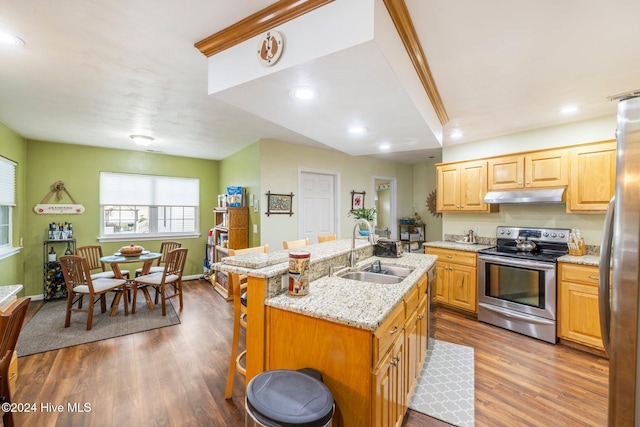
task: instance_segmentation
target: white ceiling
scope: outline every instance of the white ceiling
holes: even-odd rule
[[[331,96],[319,97],[325,111],[333,111],[331,118],[321,114],[284,119],[260,112],[259,105],[207,94],[207,59],[192,45],[274,2],[270,0],[187,0],[179,2],[141,0],[77,1],[11,0],[0,3],[0,29],[13,32],[26,41],[22,48],[0,47],[0,120],[25,138],[133,150],[147,150],[132,144],[129,134],[146,134],[155,137],[152,149],[168,154],[219,160],[262,138],[342,151],[354,155],[375,155],[409,163],[425,162],[432,154],[439,158],[436,139],[410,100],[414,98],[380,62],[374,73],[362,57],[362,51],[344,52],[306,64],[306,76],[311,75],[321,87],[330,88]],[[640,88],[640,2],[628,0],[542,0],[523,2],[500,0],[405,0],[450,120],[444,127],[444,144],[468,142],[546,126],[615,114],[616,104],[607,100],[608,96]],[[343,130],[336,121],[361,107],[369,113],[360,116],[372,133],[356,147],[329,130]],[[344,87],[381,87],[380,76],[385,74],[385,88],[380,95],[366,97],[340,89]],[[288,70],[270,80],[269,84],[285,86],[296,70]],[[557,111],[570,102],[583,107],[573,116],[562,116]],[[393,153],[376,153],[382,138],[394,145]],[[458,127],[465,135],[455,142],[447,134]]]

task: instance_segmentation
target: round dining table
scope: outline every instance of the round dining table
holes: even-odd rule
[[[126,287],[128,291],[130,289],[137,293],[136,285],[137,286],[133,280],[124,278],[121,272],[120,264],[124,264],[142,262],[143,264],[142,270],[140,275],[144,275],[149,274],[153,261],[161,258],[162,253],[143,251],[140,255],[130,256],[124,256],[118,252],[112,255],[105,256],[100,258],[101,263],[110,264],[116,278],[127,280]],[[115,297],[112,307],[111,315],[114,316],[117,311],[121,295],[119,292]],[[153,309],[154,306],[148,291],[146,288],[142,288],[149,309]],[[125,306],[129,303],[127,297],[125,294],[124,299]],[[125,315],[128,315],[128,309],[125,307]]]

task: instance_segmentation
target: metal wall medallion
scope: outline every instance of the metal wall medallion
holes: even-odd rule
[[[272,30],[264,34],[260,39],[257,51],[258,60],[262,66],[271,66],[275,64],[281,56],[284,46],[282,37],[278,31]]]

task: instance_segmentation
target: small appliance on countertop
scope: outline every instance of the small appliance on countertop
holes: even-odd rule
[[[378,239],[377,243],[374,246],[374,256],[394,258],[400,257],[403,253],[403,250],[401,242],[397,240],[383,239]]]

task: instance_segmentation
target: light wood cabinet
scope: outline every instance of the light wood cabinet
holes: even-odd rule
[[[213,244],[214,262],[218,262],[228,254],[228,249],[242,249],[248,247],[248,220],[249,216],[247,207],[222,207],[214,209],[214,218],[215,222],[213,239]],[[228,281],[227,274],[221,271],[214,271],[210,278],[215,290],[219,293],[227,300],[231,300],[233,297],[228,288]]]
[[[570,157],[570,164],[571,170],[567,206],[567,212],[586,213],[606,213],[607,206],[615,191],[616,163],[616,141],[608,141],[600,143],[577,147],[571,150]]]
[[[598,267],[560,262],[558,266],[558,334],[561,338],[604,351],[599,321],[598,274]]]
[[[323,380],[333,395],[339,414],[334,420],[335,426],[378,426],[382,427],[401,426],[407,409],[408,399],[414,389],[426,352],[427,338],[427,279],[425,274],[379,327],[373,332],[267,306],[266,320],[268,324],[265,369],[297,369],[308,367],[319,370],[323,375]]]
[[[488,160],[488,190],[500,190],[530,188],[559,187],[568,185],[569,175],[569,153],[567,149],[558,149],[554,150],[548,150],[519,155],[505,156]]]
[[[489,212],[492,206],[484,203],[484,198],[487,192],[487,161],[474,161],[461,163],[442,165],[437,166],[436,170],[437,176],[436,206],[438,212]]]
[[[436,302],[471,312],[477,313],[477,254],[474,252],[460,251],[438,248],[426,247],[425,253],[438,256],[436,263]]]

